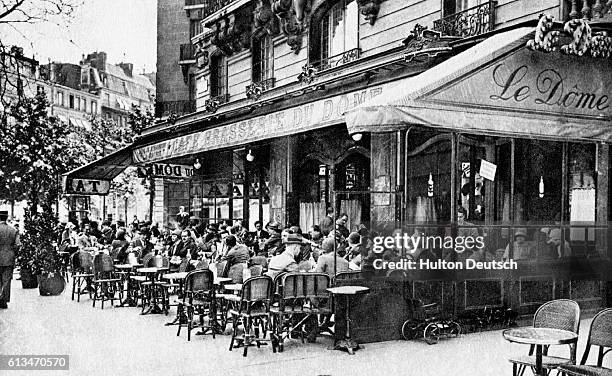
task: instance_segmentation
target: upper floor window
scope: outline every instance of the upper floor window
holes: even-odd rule
[[[93,114],[97,114],[97,101],[93,100],[91,102],[91,113]]]
[[[58,91],[57,94],[57,104],[61,106],[65,105],[64,104],[64,93],[62,91]]]
[[[463,11],[482,4],[489,0],[444,0],[444,4],[443,11],[445,17],[452,14],[459,13]]]
[[[211,90],[211,97],[214,97],[227,94],[227,63],[225,57],[222,55],[218,55],[211,58],[210,68]]]
[[[353,0],[340,0],[333,5],[320,19],[319,30],[319,60],[323,61],[329,58],[343,53],[350,50],[358,48],[359,13],[357,1]]]
[[[203,29],[201,23],[199,19],[195,19],[197,20],[191,20],[190,23],[190,38],[192,38],[197,35],[202,33],[203,31]]]
[[[74,109],[75,107],[75,99],[74,95],[69,95],[69,108]]]
[[[273,71],[274,51],[272,38],[268,35],[254,41],[253,48],[253,53],[252,82],[260,82],[269,79],[273,77]]]

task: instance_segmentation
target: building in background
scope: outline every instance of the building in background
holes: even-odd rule
[[[2,101],[7,104],[23,96],[31,96],[44,91],[50,103],[49,112],[65,123],[91,130],[91,118],[101,117],[115,122],[122,126],[128,126],[129,113],[133,105],[152,110],[155,96],[155,73],[137,74],[133,71],[133,65],[129,63],[111,64],[107,62],[107,55],[103,52],[95,52],[83,58],[80,64],[53,62],[41,64],[35,59],[24,56],[21,48],[13,47],[8,54],[1,55]],[[132,193],[127,195],[111,192],[108,197],[67,195],[67,202],[60,206],[60,217],[64,222],[70,217],[77,220],[86,216],[92,219],[108,217],[119,218],[136,215],[142,220],[148,217],[149,197],[143,187],[135,186]],[[7,209],[17,218],[23,218],[24,203],[5,203]]]
[[[185,0],[181,1],[167,0],[157,0],[157,40],[156,117],[161,118],[174,114],[178,117],[195,111],[195,62],[195,47],[191,42],[191,38],[201,33],[202,28],[201,21],[211,9],[207,1],[195,0]]]
[[[101,104],[101,114],[103,118],[111,119],[122,126],[128,125],[129,113],[133,105],[152,110],[155,96],[155,86],[151,81],[150,76],[133,72],[133,64],[127,63],[111,64],[107,62],[107,54],[103,52],[94,52],[86,56],[81,62],[80,67],[81,71],[80,80],[81,85],[98,94]]]

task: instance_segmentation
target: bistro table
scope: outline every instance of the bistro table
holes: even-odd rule
[[[149,300],[148,304],[149,306],[145,311],[145,305],[143,302],[143,310],[141,314],[157,314],[165,312],[158,304],[157,300],[156,291],[156,286],[162,286],[157,283],[156,278],[159,273],[170,269],[167,267],[147,267],[137,269],[137,272],[147,275],[150,279],[151,287],[149,290]]]
[[[135,289],[130,287],[131,279],[130,280],[132,269],[143,266],[140,264],[115,264],[114,267],[119,270],[125,271],[126,273],[123,278],[125,283],[126,281],[127,283],[126,297],[124,300],[118,307],[126,307],[124,306],[137,307],[137,300],[135,296]]]
[[[334,287],[326,289],[335,296],[344,296],[346,306],[345,310],[346,330],[345,339],[337,341],[333,348],[335,350],[346,350],[349,354],[353,355],[355,350],[362,348],[355,340],[351,338],[350,331],[350,324],[351,320],[350,315],[350,298],[357,295],[369,293],[369,288],[361,286],[349,286]]]
[[[504,330],[502,334],[505,339],[511,342],[533,345],[536,345],[536,358],[535,375],[540,376],[545,374],[542,365],[543,347],[551,345],[562,345],[576,343],[579,335],[573,332],[559,329],[526,327],[527,328],[514,328]]]

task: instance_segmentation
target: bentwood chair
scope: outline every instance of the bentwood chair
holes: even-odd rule
[[[560,366],[559,371],[563,374],[569,376],[612,376],[612,369],[602,367],[604,357],[607,353],[612,352],[612,308],[601,310],[593,319],[590,329],[586,347],[580,365],[573,365],[569,364]],[[599,346],[597,361],[597,365],[586,365],[591,347],[592,346]]]
[[[112,305],[114,305],[114,300],[117,299],[121,301],[123,295],[122,292],[121,279],[115,274],[115,270],[112,259],[108,254],[100,253],[94,257],[93,268],[93,274],[94,274],[92,283],[93,287],[93,301],[92,306],[95,307],[96,300],[101,300],[101,308],[104,309],[104,304],[105,300],[110,300]],[[115,297],[117,293],[120,294],[118,298]]]
[[[567,330],[578,334],[580,322],[580,309],[576,301],[565,299],[560,299],[548,302],[539,307],[534,316],[533,323],[533,327],[538,328],[547,328]],[[548,345],[544,348],[542,360],[542,368],[547,374],[561,365],[568,364],[575,364],[576,358],[576,344],[570,344],[570,358],[548,356]],[[522,376],[528,366],[533,370],[536,368],[536,359],[534,355],[534,350],[535,346],[532,345],[528,355],[513,357],[509,359],[513,366],[513,376]]]
[[[177,335],[179,337],[182,327],[187,326],[187,338],[190,342],[191,335],[191,331],[194,327],[194,315],[199,314],[199,325],[204,333],[210,330],[214,339],[217,330],[216,319],[216,303],[214,283],[214,275],[212,271],[205,269],[199,269],[189,273],[185,279],[183,299],[177,307],[179,320]],[[208,325],[204,325],[204,317],[208,316]]]
[[[330,276],[324,273],[289,273],[282,276],[282,288],[278,305],[273,306],[270,310],[271,315],[272,339],[273,348],[278,346],[279,352],[283,351],[285,338],[289,337],[290,333],[299,331],[303,343],[304,341],[303,333],[306,325],[316,326],[310,329],[317,333],[319,324],[318,315],[330,316],[333,312],[331,296],[327,290],[330,286]]]
[[[270,341],[265,338],[268,327],[268,321],[270,313],[270,303],[272,294],[273,280],[268,276],[260,276],[247,279],[243,284],[240,297],[237,300],[237,306],[228,311],[232,317],[232,334],[229,349],[231,352],[237,339],[244,346],[243,355],[246,358],[249,346],[253,346],[253,340],[259,349],[261,344]],[[244,334],[238,338],[238,327],[241,322],[244,329]],[[274,345],[272,350],[276,352]],[[262,332],[260,337],[260,327]]]
[[[77,296],[77,302],[80,302],[80,296],[86,293],[91,295],[90,286],[94,276],[93,271],[93,258],[90,253],[77,251],[71,257],[72,282],[72,294],[71,299],[74,300],[75,292]]]

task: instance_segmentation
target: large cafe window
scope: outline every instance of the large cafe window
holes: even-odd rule
[[[607,169],[597,171],[598,148],[595,144],[527,139],[517,139],[436,132],[422,129],[411,131],[407,146],[405,223],[420,227],[420,231],[450,234],[449,219],[454,218],[458,234],[467,233],[463,228],[469,228],[485,238],[487,258],[500,260],[506,258],[540,261],[581,257],[606,256],[608,252],[605,224],[599,223],[597,209],[607,210],[608,197],[599,197],[599,179],[607,179]],[[455,201],[453,205],[450,196],[452,189]],[[456,219],[460,216],[464,219],[460,224]],[[425,224],[436,224],[428,229]],[[456,179],[451,187],[453,174]],[[454,206],[457,213],[450,213]],[[491,165],[495,170],[491,176]]]

